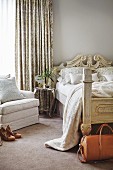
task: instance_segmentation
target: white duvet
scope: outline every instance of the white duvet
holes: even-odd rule
[[[45,146],[48,147],[50,147],[56,149],[60,151],[64,151],[68,150],[78,144],[80,136],[79,135],[78,130],[81,117],[82,101],[82,83],[81,83],[77,85],[72,89],[68,96],[66,100],[66,102],[63,115],[63,133],[61,137],[56,139],[55,139],[45,142]],[[92,94],[93,96],[102,97],[113,97],[113,81],[109,82],[94,82],[92,85]]]

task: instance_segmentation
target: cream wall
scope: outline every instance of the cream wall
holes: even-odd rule
[[[113,0],[53,0],[54,22],[54,63],[55,65],[65,61],[68,60],[72,59],[76,54],[94,54],[98,53],[102,55],[103,55],[109,59],[113,60]]]

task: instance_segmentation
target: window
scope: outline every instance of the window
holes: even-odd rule
[[[0,75],[3,74],[9,74],[9,73],[14,76],[15,74],[15,0],[0,0]]]

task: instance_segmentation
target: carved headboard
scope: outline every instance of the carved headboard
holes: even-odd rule
[[[58,66],[54,66],[55,69],[56,67],[57,71],[58,71],[62,69],[62,68],[75,67],[87,67],[92,69],[93,70],[97,69],[98,68],[104,67],[108,67],[112,66],[112,61],[108,60],[104,57],[100,55],[97,55],[99,54],[92,56],[94,55],[84,55],[80,54],[76,56],[75,55],[74,59],[70,60],[71,61],[66,61],[66,63],[62,63]]]
[[[104,57],[103,56],[98,54],[94,55],[84,55],[80,54],[76,56],[75,55],[74,59],[70,60],[71,61],[66,61],[66,63],[62,63],[58,66],[54,66],[54,71],[55,69],[54,73],[57,75],[61,69],[65,68],[74,67],[87,67],[91,69],[92,70],[96,70],[97,68],[106,67],[111,67],[112,65],[112,61],[108,60]]]
[[[111,66],[112,62],[112,61],[109,60],[109,61],[104,58],[104,57],[100,55],[96,55],[92,56],[93,55],[86,55],[88,56],[84,55],[77,55],[73,60],[65,62],[67,63],[67,66],[65,67],[88,67],[92,69],[93,70],[94,70],[100,67],[107,67]]]

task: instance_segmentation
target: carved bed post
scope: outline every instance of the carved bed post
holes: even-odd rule
[[[81,126],[81,130],[83,135],[88,135],[90,133],[91,129],[91,103],[92,87],[92,73],[91,69],[85,68],[84,67],[83,74],[83,98],[82,96],[83,104],[83,124]]]

